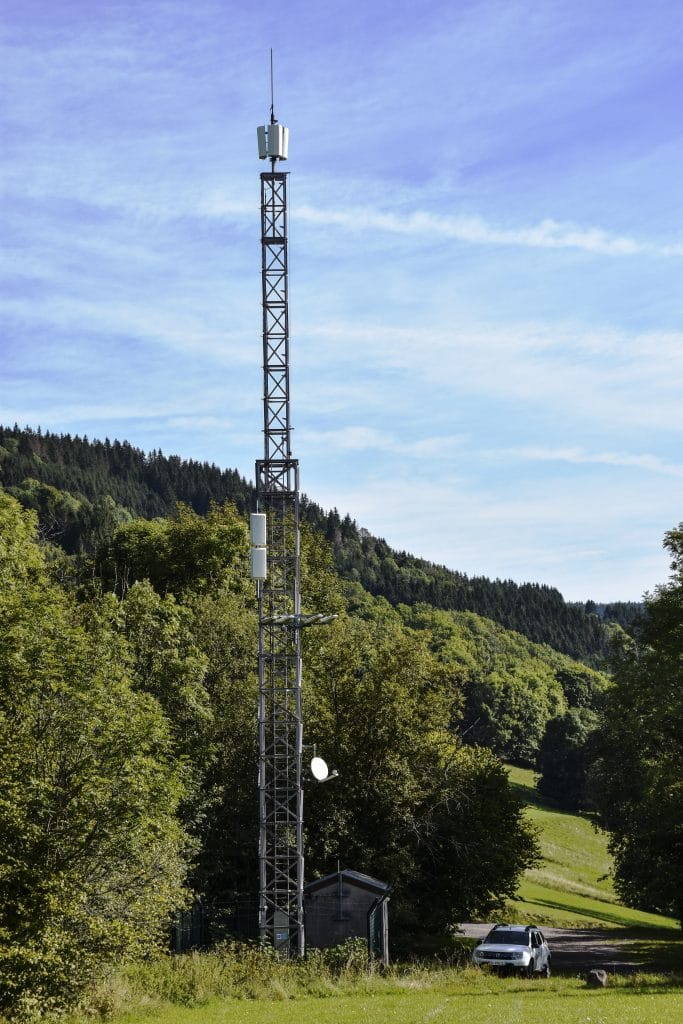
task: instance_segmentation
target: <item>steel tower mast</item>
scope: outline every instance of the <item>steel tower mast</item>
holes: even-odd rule
[[[301,628],[299,508],[299,463],[292,457],[290,409],[287,237],[287,174],[276,170],[276,163],[287,159],[288,130],[275,119],[272,97],[272,51],[270,123],[257,129],[260,158],[271,160],[271,170],[260,174],[264,400],[264,457],[256,463],[257,514],[252,517],[252,575],[257,581],[259,624],[258,668],[259,676],[259,924],[261,940],[290,955],[304,955],[303,895],[303,791],[302,787]]]

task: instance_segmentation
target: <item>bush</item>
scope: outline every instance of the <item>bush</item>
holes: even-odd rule
[[[320,950],[312,949],[307,952],[307,961],[311,967],[319,967],[333,977],[338,978],[345,975],[350,976],[357,975],[367,972],[369,968],[369,961],[367,941],[363,938],[349,938],[344,942],[335,946]]]

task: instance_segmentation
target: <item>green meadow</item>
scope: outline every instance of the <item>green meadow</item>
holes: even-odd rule
[[[591,990],[579,978],[554,978],[546,982],[498,978],[469,968],[445,971],[412,971],[402,976],[339,979],[323,994],[296,994],[283,988],[250,999],[202,997],[199,992],[193,1004],[164,1002],[141,1005],[133,1012],[116,1014],[116,1024],[258,1024],[276,1021],[280,1024],[344,1024],[361,1021],[365,1024],[411,1024],[467,1020],[468,1024],[524,1024],[532,1020],[553,1020],[568,1024],[669,1024],[683,1018],[683,989],[667,977],[654,975],[619,979],[606,990]]]
[[[557,927],[612,927],[666,930],[681,934],[677,922],[672,919],[632,909],[620,904],[609,876],[611,862],[605,834],[595,829],[589,818],[555,809],[541,799],[535,788],[533,770],[509,767],[510,782],[527,804],[529,817],[540,829],[542,863],[526,872],[519,887],[517,898],[509,904],[510,911],[520,920]]]

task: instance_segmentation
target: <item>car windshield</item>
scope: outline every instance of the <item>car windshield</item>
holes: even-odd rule
[[[523,931],[515,930],[498,929],[490,933],[484,941],[488,944],[523,945],[525,946],[529,944],[529,934]]]

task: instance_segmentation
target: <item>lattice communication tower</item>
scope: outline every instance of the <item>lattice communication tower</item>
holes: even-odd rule
[[[261,939],[288,955],[304,955],[303,889],[303,792],[302,788],[301,631],[299,507],[299,463],[292,457],[290,410],[287,227],[287,174],[276,170],[278,162],[287,159],[288,130],[275,119],[272,104],[270,123],[257,129],[260,158],[270,160],[271,170],[261,174],[261,232],[264,394],[264,458],[256,462],[257,513],[251,517],[252,577],[257,580],[259,623],[258,667],[259,671],[259,924]]]

